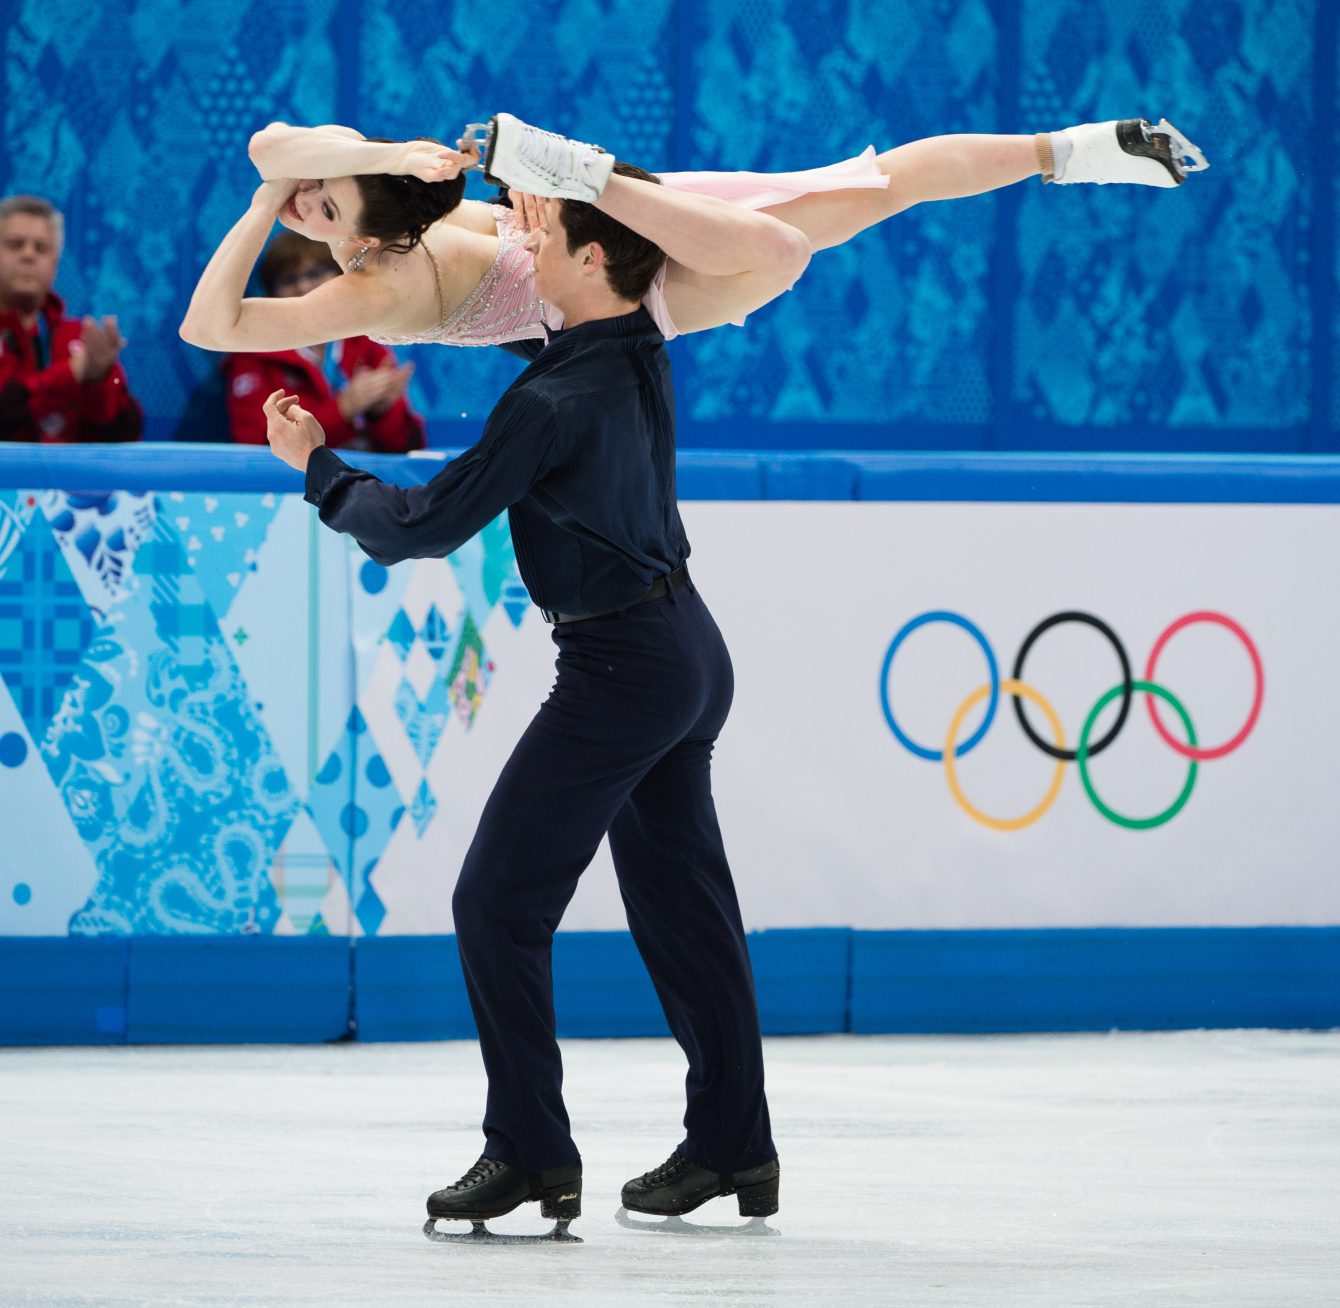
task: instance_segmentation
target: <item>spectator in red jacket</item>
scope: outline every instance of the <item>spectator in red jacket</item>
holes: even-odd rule
[[[246,352],[229,355],[224,364],[232,438],[234,442],[266,444],[266,418],[261,406],[266,396],[278,389],[300,396],[300,403],[324,426],[330,446],[401,454],[425,446],[423,421],[410,409],[404,394],[414,364],[398,365],[389,350],[362,335],[314,347],[270,352]],[[287,230],[276,237],[267,250],[258,269],[266,294],[277,297],[300,296],[341,273],[327,246]]]
[[[34,196],[14,196],[0,200],[0,440],[61,443],[139,440],[144,417],[139,405],[130,394],[118,357],[124,343],[115,317],[67,319],[63,300],[52,291],[63,244],[63,217],[49,202]]]

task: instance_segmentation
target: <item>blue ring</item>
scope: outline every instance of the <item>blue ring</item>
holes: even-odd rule
[[[893,638],[883,661],[880,680],[880,698],[885,720],[897,740],[914,755],[929,761],[943,761],[944,751],[928,749],[906,735],[895,720],[889,701],[887,688],[890,669],[898,648],[909,635],[922,626],[935,622],[946,622],[963,628],[977,643],[986,657],[990,678],[990,695],[984,719],[975,732],[955,749],[954,758],[960,758],[978,745],[993,722],[999,700],[1000,681],[996,660],[987,639],[977,626],[961,615],[948,611],[931,611],[922,614],[906,623]]]

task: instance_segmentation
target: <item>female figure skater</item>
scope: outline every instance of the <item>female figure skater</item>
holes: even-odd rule
[[[803,173],[679,173],[651,180],[614,171],[612,155],[499,114],[489,125],[487,175],[512,186],[515,209],[462,199],[465,172],[481,163],[471,128],[455,150],[427,138],[404,142],[370,139],[344,126],[304,128],[275,123],[250,138],[249,154],[265,181],[206,266],[179,332],[191,344],[215,350],[274,351],[363,334],[385,343],[501,344],[544,337],[544,326],[561,326],[535,296],[532,260],[523,243],[528,226],[543,220],[536,194],[586,200],[661,248],[668,258],[644,302],[666,338],[736,322],[793,286],[814,251],[829,248],[916,204],[981,194],[1039,175],[1046,181],[1179,185],[1188,173],[1207,166],[1201,153],[1168,123],[1129,119],[1033,135],[953,135],[929,138]],[[347,274],[295,299],[244,299],[246,282],[275,221],[325,243]]]

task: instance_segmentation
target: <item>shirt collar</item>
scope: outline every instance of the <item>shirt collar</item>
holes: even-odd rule
[[[575,327],[554,329],[546,328],[549,350],[563,343],[573,347],[580,342],[601,339],[647,336],[654,336],[664,340],[645,306],[639,306],[636,310],[624,315],[589,320]]]

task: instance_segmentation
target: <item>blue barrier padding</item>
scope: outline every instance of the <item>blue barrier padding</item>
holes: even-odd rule
[[[829,1033],[848,1030],[848,998],[852,931],[843,927],[767,931],[749,934],[748,943],[753,968],[762,1030],[768,1035]]]
[[[77,938],[7,937],[0,939],[0,1045],[103,1044],[125,1041],[128,940],[118,937]]]
[[[1340,1026],[1340,927],[1262,927],[854,932],[853,940],[851,1030],[858,1032],[959,1033],[1268,1026],[1283,1029]]]
[[[1340,503],[1340,457],[1310,455],[937,453],[861,451],[809,453],[692,450],[679,453],[679,493],[684,500],[867,500],[945,502]],[[303,493],[303,478],[263,448],[179,443],[108,446],[56,446],[0,443],[0,489],[58,489],[88,491],[192,490]],[[395,484],[416,485],[430,479],[456,451],[435,451],[424,457],[352,453],[341,456]]]
[[[415,937],[363,937],[355,941],[355,1022],[359,1040],[384,1041],[475,1039],[476,1032],[463,979],[455,936],[434,935]]]
[[[474,1038],[475,1031],[469,1010],[454,936],[411,937],[361,938],[355,945],[357,1035],[362,1040],[409,1040]],[[555,938],[553,964],[557,1026],[560,1037],[665,1036],[669,1033],[659,1002],[630,934],[623,932],[559,932]],[[766,1034],[796,1034],[840,1031],[846,1029],[850,933],[848,929],[776,930],[749,935],[748,941],[756,979],[761,1025]]]
[[[345,1038],[350,1032],[351,998],[350,941],[341,937],[196,937],[130,937],[127,1040],[131,1043],[206,1043],[317,1042]]]
[[[962,1033],[1220,1027],[1340,1027],[1340,927],[1262,927],[939,931],[853,931],[842,928],[767,931],[749,936],[763,1031],[770,1035],[833,1032]],[[315,1042],[351,1034],[350,942],[342,938],[8,938],[0,941],[0,1044]],[[361,938],[353,946],[358,1036],[372,1041],[474,1037],[453,936]],[[664,1017],[631,938],[626,932],[562,932],[555,938],[554,965],[558,1030],[563,1037],[666,1035]]]
[[[738,454],[680,450],[677,457],[677,494],[681,500],[749,501],[763,498],[763,478],[759,458],[753,454],[742,451]]]
[[[856,456],[860,471],[857,499],[876,501],[1127,503],[1340,503],[1340,458],[1302,455],[1094,454],[1033,454],[874,453]]]
[[[555,1001],[558,1035],[572,1037],[596,1037],[669,1036],[669,1032],[659,1001],[629,932],[559,932],[555,937],[553,955]]]
[[[775,454],[762,459],[763,485],[762,499],[777,501],[848,501],[858,498],[858,490],[861,480],[861,456],[834,454]]]

